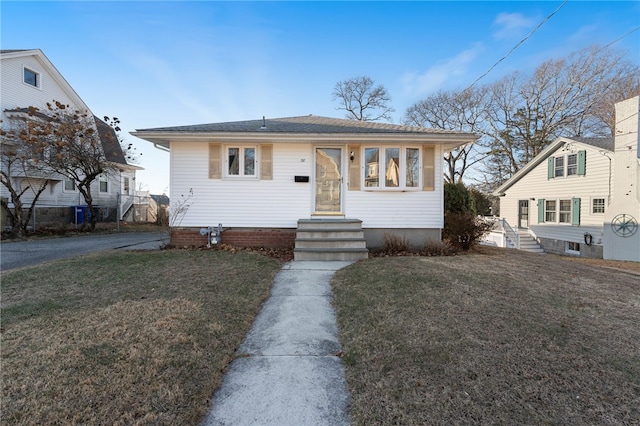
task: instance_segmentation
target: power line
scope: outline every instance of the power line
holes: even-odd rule
[[[504,56],[500,59],[483,74],[479,77],[465,89],[465,91],[473,87],[476,83],[487,75],[500,63],[504,60],[529,38],[545,23],[561,9],[569,0],[565,0],[561,5],[541,22],[524,38],[517,44]]]
[[[594,53],[596,54],[614,44],[630,35],[634,32],[640,30],[640,26],[637,27],[631,30],[627,33],[613,41],[603,47],[596,52]]]

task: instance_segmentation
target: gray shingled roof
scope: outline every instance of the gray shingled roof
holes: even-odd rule
[[[586,144],[610,151],[614,151],[615,147],[615,142],[614,138],[610,137],[573,137],[568,139],[570,139]]]
[[[0,50],[0,54],[10,53],[27,51],[32,50],[36,50],[34,49],[2,49],[4,50]]]
[[[336,133],[406,133],[421,134],[426,133],[457,134],[462,132],[423,128],[393,124],[332,118],[312,115],[304,116],[269,119],[264,119],[241,121],[204,124],[144,129],[137,129],[136,132],[177,132],[202,133],[215,132],[248,133],[254,132],[275,133],[317,134]]]

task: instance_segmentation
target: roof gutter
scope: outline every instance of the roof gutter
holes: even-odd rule
[[[157,143],[153,143],[154,148],[155,148],[162,151],[166,152],[170,152],[170,149],[164,146],[160,145]]]

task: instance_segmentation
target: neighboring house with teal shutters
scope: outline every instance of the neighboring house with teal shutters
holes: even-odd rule
[[[638,97],[616,104],[616,138],[558,138],[516,174],[497,189],[494,194],[500,196],[500,211],[505,237],[505,245],[519,248],[520,242],[532,237],[547,252],[599,258],[640,261],[640,233],[637,229],[637,221],[640,216],[640,160],[638,156]],[[614,247],[625,247],[621,251]]]

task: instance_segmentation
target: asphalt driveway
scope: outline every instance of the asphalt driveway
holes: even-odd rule
[[[79,236],[0,243],[0,270],[2,271],[29,266],[58,259],[73,257],[95,252],[109,250],[133,250],[146,249],[151,250],[158,249],[169,242],[169,236],[167,232],[124,232],[126,233],[100,234]]]

